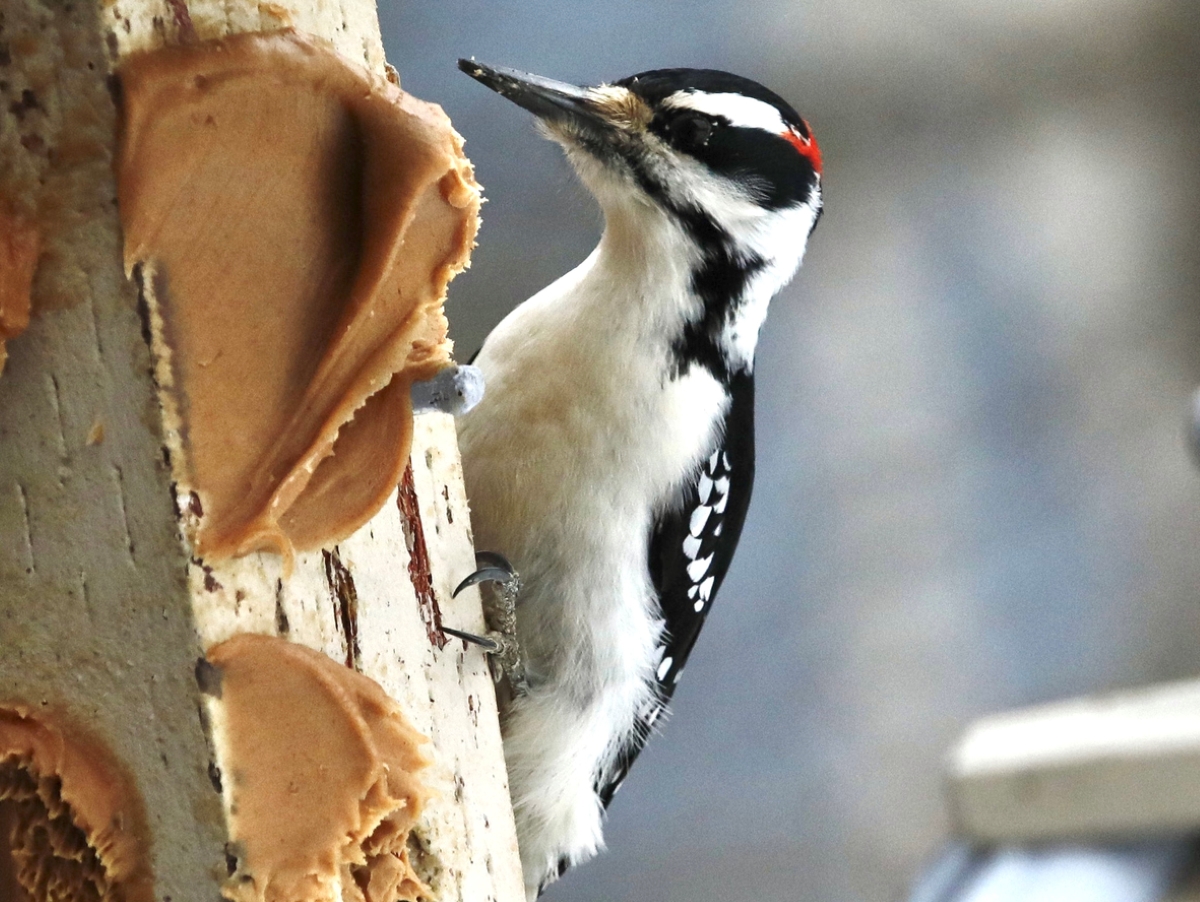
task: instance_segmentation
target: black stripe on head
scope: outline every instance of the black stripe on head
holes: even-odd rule
[[[764,209],[777,210],[809,201],[816,186],[816,172],[786,139],[755,128],[741,128],[718,124],[706,144],[689,152],[714,172],[740,184]],[[691,111],[674,112],[674,118],[702,115]],[[670,118],[657,115],[650,128],[655,131],[660,118],[665,118],[669,128]]]
[[[810,153],[806,146],[812,139],[806,123],[786,101],[758,83],[729,73],[713,70],[669,69],[641,73],[617,83],[641,97],[655,113],[648,128],[667,144],[701,162],[708,170],[740,186],[765,209],[776,210],[807,202],[816,191],[819,154],[814,143]],[[774,110],[780,119],[779,133],[732,122],[717,110],[704,111],[678,101],[692,95],[732,95],[760,103]]]

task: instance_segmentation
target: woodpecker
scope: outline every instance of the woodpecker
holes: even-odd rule
[[[822,208],[820,151],[808,124],[777,94],[748,79],[716,70],[660,69],[593,87],[580,87],[521,72],[460,59],[462,71],[537,116],[543,131],[559,144],[603,210],[605,225],[599,245],[580,265],[517,307],[491,332],[474,361],[487,383],[482,401],[459,420],[459,436],[476,546],[505,554],[521,577],[515,619],[526,684],[502,708],[502,730],[527,892],[531,901],[567,867],[592,857],[602,845],[602,814],[663,713],[733,557],[748,508],[754,471],[754,353],[769,302],[796,272]]]

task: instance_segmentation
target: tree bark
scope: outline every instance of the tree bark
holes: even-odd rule
[[[433,862],[433,898],[514,902],[524,897],[492,683],[482,654],[439,634],[439,621],[478,633],[484,626],[476,591],[450,600],[451,586],[474,567],[470,530],[452,417],[418,414],[409,471],[390,501],[363,527],[337,546],[297,555],[290,574],[280,556],[266,551],[216,563],[193,557],[184,537],[187,499],[177,499],[165,411],[173,403],[160,386],[164,359],[137,284],[125,278],[112,163],[117,122],[112,73],[129,53],[230,34],[290,28],[328,40],[342,55],[380,74],[386,66],[373,1],[276,0],[272,2],[0,0],[0,340],[9,335],[7,363],[0,378],[0,709],[48,711],[65,730],[77,726],[127,773],[145,809],[154,896],[160,900],[213,900],[227,877],[229,811],[221,796],[220,762],[196,665],[215,644],[239,633],[269,634],[315,649],[378,682],[433,745],[425,778],[435,791],[416,827],[417,844]],[[31,258],[33,313],[27,329],[6,328],[5,291],[20,294]],[[0,894],[10,877],[4,836],[0,836]],[[25,226],[35,218],[43,228],[34,240]]]

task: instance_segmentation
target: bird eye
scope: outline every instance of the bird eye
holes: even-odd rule
[[[688,112],[677,116],[668,123],[669,133],[676,144],[682,148],[689,150],[706,146],[712,135],[714,124],[708,117],[692,112]]]

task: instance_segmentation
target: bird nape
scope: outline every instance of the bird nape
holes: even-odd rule
[[[502,707],[504,745],[527,891],[530,900],[569,866],[592,857],[602,844],[602,814],[664,711],[733,557],[750,501],[754,470],[754,352],[770,300],[794,275],[821,210],[821,155],[809,125],[779,96],[751,80],[711,69],[653,70],[597,87],[581,87],[463,59],[461,70],[537,116],[548,135],[558,142],[603,209],[606,224],[600,243],[582,264],[517,307],[490,333],[475,362],[487,380],[485,398],[458,423],[476,546],[505,554],[521,576],[514,617],[525,683]]]

